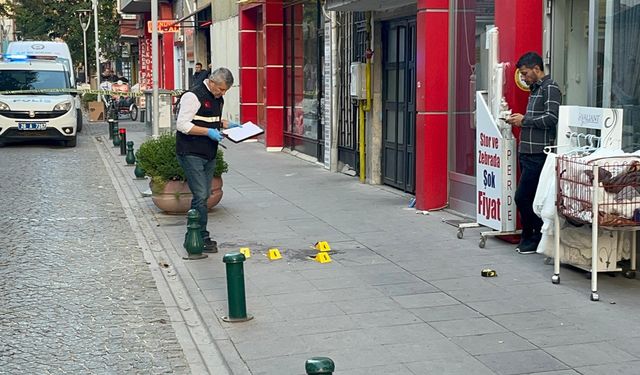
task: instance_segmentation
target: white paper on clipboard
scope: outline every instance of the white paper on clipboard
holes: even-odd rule
[[[241,142],[248,139],[256,136],[263,133],[265,131],[257,125],[250,121],[245,123],[241,127],[237,127],[229,129],[224,129],[222,132],[232,141],[236,143]]]

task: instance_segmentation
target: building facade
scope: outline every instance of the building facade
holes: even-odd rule
[[[495,25],[499,31],[499,60],[506,63],[504,99],[514,112],[525,112],[528,93],[519,83],[514,64],[523,53],[534,50],[544,56],[545,68],[560,85],[564,104],[625,108],[625,148],[640,149],[636,128],[640,114],[640,69],[637,64],[640,39],[640,0],[343,0],[177,1],[172,2],[172,17],[183,24],[174,53],[175,64],[182,66],[181,82],[185,82],[195,61],[204,60],[231,68],[237,78],[238,90],[230,91],[227,118],[255,122],[266,130],[261,140],[269,152],[290,149],[335,171],[359,176],[363,182],[388,185],[415,196],[417,209],[431,210],[447,207],[474,216],[476,207],[475,91],[488,89],[486,37],[487,30]],[[207,8],[211,22],[207,24]]]

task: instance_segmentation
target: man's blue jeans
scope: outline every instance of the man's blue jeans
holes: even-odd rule
[[[193,155],[178,155],[177,158],[180,165],[185,172],[188,185],[193,195],[191,208],[197,210],[200,216],[199,221],[202,238],[206,239],[211,237],[207,229],[208,214],[207,201],[211,193],[211,182],[213,178],[216,164],[216,159],[209,160]]]

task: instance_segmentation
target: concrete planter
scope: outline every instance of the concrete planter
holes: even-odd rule
[[[152,195],[152,201],[158,208],[168,214],[185,214],[191,207],[192,194],[186,181],[168,181],[165,185],[164,189],[159,193],[154,192]],[[211,195],[207,202],[209,211],[221,201],[223,194],[222,185],[223,187],[223,181],[221,177],[213,177],[212,184]],[[152,186],[151,191],[155,190]]]

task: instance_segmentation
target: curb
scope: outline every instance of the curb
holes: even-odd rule
[[[128,221],[136,237],[154,278],[158,289],[171,319],[171,323],[193,373],[224,374],[250,374],[231,341],[220,324],[217,317],[200,291],[182,260],[180,251],[173,246],[171,241],[163,231],[156,229],[156,225],[152,223],[155,215],[143,198],[134,193],[137,189],[133,182],[133,178],[123,171],[126,167],[114,155],[103,140],[103,136],[93,134],[92,139],[101,157],[121,203]],[[227,359],[233,364],[233,371]],[[220,347],[224,348],[224,354]]]

